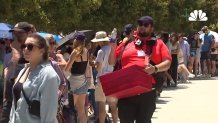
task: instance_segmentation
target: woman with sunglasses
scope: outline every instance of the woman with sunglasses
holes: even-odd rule
[[[66,73],[67,72],[69,71],[71,74],[69,78],[71,90],[73,93],[74,103],[74,104],[78,113],[79,121],[79,123],[87,123],[87,117],[85,113],[85,104],[86,94],[87,94],[91,79],[91,72],[89,68],[88,70],[88,51],[85,47],[85,34],[81,32],[76,32],[74,36],[69,38],[74,41],[73,44],[73,50],[65,68]],[[72,103],[73,103],[73,102],[69,102]]]
[[[57,122],[56,117],[57,113],[58,99],[58,87],[60,83],[60,80],[57,74],[51,65],[50,61],[48,61],[48,46],[44,38],[34,33],[29,35],[28,36],[25,42],[21,47],[22,51],[23,51],[24,57],[29,63],[21,70],[18,76],[15,81],[13,88],[13,102],[11,111],[10,115],[10,119],[9,123],[53,123]],[[32,113],[30,106],[36,109],[37,114]],[[40,105],[37,105],[32,106],[33,102],[38,102],[36,103]]]

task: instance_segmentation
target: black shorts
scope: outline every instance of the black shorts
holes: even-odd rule
[[[217,54],[211,54],[211,60],[216,61],[217,59]]]
[[[199,59],[204,60],[210,60],[211,56],[210,57],[209,51],[203,51],[205,52],[201,52],[201,58]]]

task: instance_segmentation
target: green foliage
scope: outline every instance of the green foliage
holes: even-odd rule
[[[181,32],[188,32],[200,30],[203,25],[207,25],[212,27],[214,29],[218,28],[218,0],[6,0],[0,0],[0,22],[7,22],[13,25],[20,21],[27,21],[35,25],[38,31],[42,31],[54,33],[58,33],[62,32],[65,34],[69,33],[75,30],[90,29],[97,31],[102,30],[109,32],[115,27],[120,31],[122,31],[124,25],[128,23],[132,23],[136,25],[136,20],[141,16],[145,15],[149,15],[153,17],[155,22],[155,27],[156,31]],[[191,22],[187,20],[190,12],[194,11],[200,9],[207,13],[208,21],[204,22]]]

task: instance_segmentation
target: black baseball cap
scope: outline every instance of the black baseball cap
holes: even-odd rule
[[[129,35],[130,33],[133,29],[133,24],[127,24],[126,26],[125,24],[124,31],[123,35]]]
[[[27,22],[20,22],[16,24],[13,29],[9,30],[9,32],[17,31],[22,32],[28,32],[32,30],[32,25]]]
[[[71,40],[75,39],[80,41],[84,41],[86,37],[84,33],[82,32],[74,32],[76,33],[68,38]]]
[[[153,18],[149,16],[143,16],[141,17],[137,20],[138,24],[149,25],[149,24],[153,25]]]

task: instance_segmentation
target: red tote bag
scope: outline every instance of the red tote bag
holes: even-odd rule
[[[151,91],[152,87],[152,79],[151,75],[147,75],[143,68],[135,65],[127,68],[122,69],[109,74],[103,75],[99,77],[103,90],[106,96],[110,96],[115,97],[119,99],[133,96],[150,91]]]

